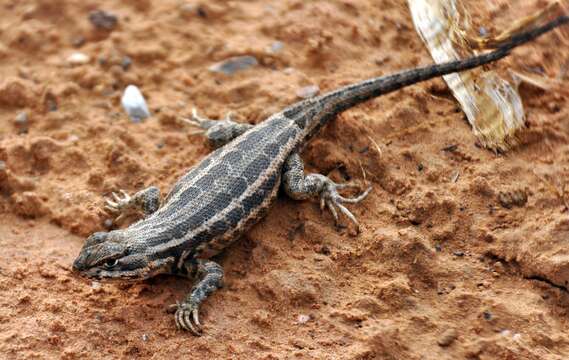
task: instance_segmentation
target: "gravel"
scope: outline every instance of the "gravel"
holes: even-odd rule
[[[222,73],[227,75],[231,75],[235,73],[252,67],[258,65],[258,60],[253,56],[245,55],[247,56],[240,56],[229,58],[223,61],[216,63],[209,67],[209,70],[216,73]]]

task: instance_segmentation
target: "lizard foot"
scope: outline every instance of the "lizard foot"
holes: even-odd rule
[[[233,122],[232,117],[233,113],[229,112],[223,120],[214,120],[206,118],[201,117],[197,112],[196,108],[192,108],[192,114],[191,118],[181,118],[181,120],[190,125],[202,129],[195,133],[204,133],[218,122],[222,121]]]
[[[105,203],[106,203],[105,209],[111,212],[116,213],[121,213],[132,205],[132,198],[126,191],[122,190],[119,191],[122,197],[118,194],[114,192],[112,194],[114,201],[106,199]]]
[[[203,332],[201,323],[199,321],[199,306],[185,302],[183,303],[178,303],[172,306],[176,306],[175,318],[176,326],[178,329],[190,331],[193,335],[197,336],[201,336]]]
[[[204,135],[210,142],[214,148],[218,148],[228,143],[235,138],[252,128],[252,125],[245,123],[239,123],[232,120],[232,112],[228,113],[224,119],[218,120],[214,120],[202,117],[198,115],[196,109],[192,109],[192,114],[191,118],[182,118],[181,120],[190,125],[199,129],[189,134],[192,135]]]
[[[320,206],[322,210],[326,207],[328,208],[334,218],[337,225],[339,221],[337,209],[355,224],[358,232],[360,225],[356,218],[343,204],[353,204],[358,203],[364,199],[365,199],[372,189],[371,187],[367,188],[363,193],[355,197],[349,198],[343,196],[338,193],[338,190],[349,188],[359,188],[359,186],[350,183],[338,184],[327,178],[324,188],[320,194]]]

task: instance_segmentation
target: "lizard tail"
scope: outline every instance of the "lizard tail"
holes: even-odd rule
[[[464,59],[407,70],[397,73],[367,80],[344,87],[321,96],[318,100],[327,107],[329,111],[327,115],[335,115],[356,105],[371,99],[397,90],[410,85],[448,74],[468,70],[496,61],[505,57],[516,47],[531,41],[544,34],[562,25],[569,23],[569,16],[564,15],[558,17],[542,26],[513,35],[510,39],[494,50],[490,52]]]

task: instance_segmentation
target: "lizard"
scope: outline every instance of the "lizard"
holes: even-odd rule
[[[266,215],[281,189],[294,200],[304,200],[318,196],[321,207],[328,209],[337,223],[340,212],[359,228],[358,221],[345,205],[359,203],[370,193],[371,187],[353,197],[341,196],[341,190],[354,184],[336,183],[326,176],[315,173],[306,174],[300,153],[307,142],[340,113],[363,102],[414,84],[447,74],[472,69],[504,58],[515,48],[569,21],[569,16],[561,16],[543,25],[515,35],[494,50],[464,59],[405,70],[394,74],[361,81],[293,104],[256,125],[235,122],[229,116],[222,120],[203,119],[194,108],[191,118],[185,120],[199,127],[199,131],[207,137],[215,149],[178,179],[161,203],[159,188],[151,186],[131,196],[123,190],[106,201],[107,209],[121,216],[130,211],[137,210],[143,213],[143,217],[129,226],[105,232],[95,232],[87,238],[72,267],[74,271],[84,277],[98,279],[143,280],[159,274],[182,275],[196,281],[183,301],[174,305],[176,327],[200,336],[204,331],[199,319],[199,308],[203,301],[223,285],[224,269],[212,258],[237,239]]]

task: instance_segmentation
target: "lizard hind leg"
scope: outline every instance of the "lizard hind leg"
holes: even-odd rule
[[[176,305],[175,320],[177,328],[189,331],[196,336],[202,335],[202,326],[199,320],[199,306],[208,296],[223,286],[223,279],[224,273],[222,267],[214,261],[201,259],[194,259],[184,263],[184,267],[187,269],[188,275],[196,274],[197,281],[183,302]]]
[[[123,217],[130,212],[135,211],[142,211],[146,217],[147,216],[155,212],[160,206],[160,192],[158,188],[154,186],[152,186],[138,192],[131,196],[125,190],[120,190],[120,195],[116,193],[112,193],[113,200],[107,199],[105,209],[113,213],[118,214],[116,221],[120,220]]]
[[[371,190],[371,186],[358,196],[351,198],[345,197],[339,194],[338,190],[353,187],[360,187],[350,183],[342,184],[336,183],[324,175],[318,174],[304,174],[304,164],[298,153],[292,153],[286,161],[283,172],[283,186],[286,193],[292,198],[298,200],[303,200],[312,197],[319,196],[321,208],[327,207],[337,223],[339,219],[338,214],[338,210],[355,224],[359,232],[359,224],[356,218],[344,205],[358,203],[367,197]]]
[[[192,111],[192,117],[181,119],[192,126],[197,127],[200,129],[191,134],[202,134],[206,136],[213,148],[217,148],[221,147],[253,127],[253,125],[245,123],[239,123],[232,120],[231,113],[228,113],[224,119],[220,120],[214,120],[201,117],[194,108]]]

